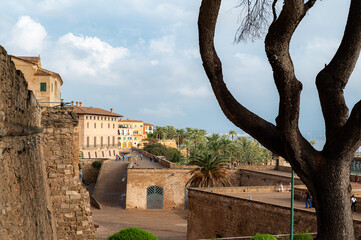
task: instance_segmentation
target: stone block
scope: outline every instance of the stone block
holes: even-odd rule
[[[57,167],[57,169],[65,169],[66,165],[62,164],[58,164]]]

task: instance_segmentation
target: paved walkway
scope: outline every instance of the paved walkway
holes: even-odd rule
[[[238,198],[249,199],[256,201],[272,204],[280,206],[289,207],[290,209],[291,203],[291,193],[289,192],[270,192],[268,193],[228,193],[223,195],[226,195],[233,196]],[[315,212],[315,208],[305,208],[305,202],[296,200],[294,202],[294,208],[311,212]],[[357,220],[361,220],[361,213],[353,213],[353,218]]]
[[[166,168],[157,162],[151,161],[150,160],[148,157],[142,156],[142,160],[140,160],[140,153],[136,151],[132,152],[129,153],[132,155],[133,159],[138,159],[135,162],[134,168],[158,168],[156,169],[162,168]]]
[[[98,177],[96,187],[93,194],[94,198],[103,206],[109,206],[121,208],[125,208],[125,202],[127,178],[127,170],[128,162],[122,161],[116,161],[110,160],[104,162],[100,173]]]
[[[104,208],[100,210],[92,208],[92,211],[94,223],[99,225],[99,228],[96,233],[97,240],[105,240],[109,236],[127,227],[138,227],[154,234],[158,237],[159,240],[185,240],[187,233],[187,218],[188,212],[185,210],[172,211],[164,210],[127,210],[116,208]]]

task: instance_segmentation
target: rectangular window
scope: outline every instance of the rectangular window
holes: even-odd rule
[[[94,147],[96,147],[96,137],[94,137]]]
[[[101,137],[101,147],[103,147],[103,137]]]
[[[40,82],[40,91],[42,91],[46,92],[46,83],[42,82],[41,84]]]
[[[87,128],[89,128],[89,122],[87,122]]]
[[[53,92],[53,82],[51,85],[51,92]]]
[[[94,128],[96,128],[96,123],[94,123]]]
[[[112,145],[115,146],[115,137],[113,135],[112,141]],[[115,156],[115,153],[114,154]]]
[[[90,145],[90,139],[91,138],[87,137],[87,147],[91,146]]]
[[[110,136],[108,136],[108,146],[110,146]]]

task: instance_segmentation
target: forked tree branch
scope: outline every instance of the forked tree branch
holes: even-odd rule
[[[229,91],[223,79],[222,66],[214,47],[214,40],[215,28],[219,11],[221,0],[203,0],[200,9],[199,17],[198,21],[199,35],[200,52],[202,59],[204,68],[209,79],[214,92],[221,108],[228,119],[256,139],[263,145],[270,150],[279,155],[285,157],[284,146],[284,142],[279,132],[275,126],[261,118],[247,109],[238,102]]]
[[[342,128],[348,120],[348,109],[345,102],[343,91],[347,83],[354,68],[360,53],[361,47],[361,0],[351,0],[348,18],[343,38],[335,55],[331,61],[318,75],[316,81],[318,91],[326,127],[326,141],[325,150],[343,147],[336,140],[342,133],[343,135],[346,128]],[[360,124],[355,122],[353,118],[358,118],[361,113],[361,109],[355,106],[353,113],[350,117],[348,125],[352,125],[356,129]],[[361,138],[357,134],[353,134],[349,136]]]
[[[271,25],[265,40],[266,52],[274,74],[274,78],[280,97],[279,110],[279,114],[277,118],[277,127],[280,131],[285,141],[286,153],[291,164],[297,167],[294,169],[301,169],[298,174],[306,174],[311,175],[310,169],[315,169],[318,162],[311,158],[306,156],[317,155],[316,151],[300,133],[298,124],[299,120],[300,94],[302,89],[302,85],[295,76],[293,63],[289,51],[289,47],[292,36],[294,32],[309,8],[306,8],[303,0],[285,0],[282,10],[279,16]],[[305,159],[309,160],[307,163]]]

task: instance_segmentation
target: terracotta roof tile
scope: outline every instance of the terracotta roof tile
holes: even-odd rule
[[[123,117],[123,115],[117,114],[113,112],[108,111],[103,109],[92,107],[75,106],[71,106],[73,107],[75,112],[79,115],[86,115],[84,114],[95,115],[110,116],[117,117]]]
[[[38,65],[40,68],[41,64],[40,57],[31,57],[19,56],[15,56],[11,55],[11,57],[14,57],[28,62]]]
[[[144,121],[137,120],[133,120],[127,119],[125,120],[124,118],[123,120],[119,120],[119,122],[142,122]]]

